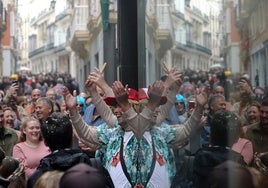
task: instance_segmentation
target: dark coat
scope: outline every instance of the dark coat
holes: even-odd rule
[[[27,188],[32,188],[40,176],[45,173],[45,172],[54,170],[65,171],[77,164],[80,163],[85,163],[91,166],[92,166],[91,158],[85,153],[81,150],[77,149],[65,149],[67,150],[62,150],[54,152],[51,154],[43,158],[40,162],[39,166],[38,166],[36,171],[30,176],[27,182]],[[105,174],[107,178],[111,178],[110,177],[107,171],[104,168],[100,170],[105,173]],[[109,187],[113,187],[113,185],[111,186],[106,186]],[[113,181],[109,180],[107,181],[111,182]],[[93,163],[93,167],[95,167],[94,165]]]

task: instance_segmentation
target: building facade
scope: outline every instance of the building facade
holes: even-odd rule
[[[3,13],[2,17],[5,21],[5,30],[3,34],[1,43],[2,63],[2,68],[1,70],[2,76],[9,76],[14,73],[16,72],[17,67],[17,63],[19,59],[19,54],[18,49],[19,43],[18,43],[20,35],[19,34],[18,24],[19,22],[17,15],[18,1],[16,0],[11,0],[7,1],[3,1],[2,7],[5,12],[7,13]]]
[[[238,28],[242,39],[241,44],[241,63],[246,67],[251,79],[251,83],[255,86],[267,87],[268,81],[267,75],[268,73],[268,67],[267,63],[268,59],[268,31],[267,27],[268,23],[268,16],[265,11],[268,11],[268,2],[264,0],[258,0],[254,1],[246,0],[239,0],[236,7],[237,15],[236,19]]]
[[[0,2],[0,12],[1,16],[0,23],[0,39],[1,43],[0,50],[0,75],[3,75],[3,70],[4,64],[2,50],[2,40],[4,36],[4,33],[6,29],[7,25],[6,26],[7,18],[6,20],[7,16],[6,18],[7,13],[6,8],[5,9],[4,4],[2,0]]]
[[[42,0],[32,0],[28,2],[32,7],[33,12],[29,12],[27,16],[21,19],[23,24],[23,28],[30,27],[27,29],[22,29],[22,33],[28,34],[28,42],[23,42],[23,52],[28,50],[28,57],[21,55],[21,64],[31,68],[33,74],[54,72],[63,73],[63,72],[70,73],[72,77],[76,78],[78,82],[82,83],[86,80],[88,72],[93,71],[95,67],[100,67],[104,64],[104,60],[109,61],[105,73],[110,82],[116,79],[120,80],[120,66],[118,62],[118,0],[107,1],[91,0],[52,0],[46,2],[46,6],[35,7]],[[211,65],[220,62],[219,37],[219,23],[218,19],[219,13],[213,4],[206,0],[201,1],[179,0],[170,1],[168,0],[148,0],[146,5],[145,30],[145,49],[146,62],[144,67],[146,72],[146,84],[149,85],[164,74],[161,64],[164,63],[169,67],[175,66],[182,71],[188,69],[199,71],[207,71]]]

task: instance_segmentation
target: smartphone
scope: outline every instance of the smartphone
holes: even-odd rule
[[[14,84],[18,85],[18,81],[17,80],[13,80],[12,83],[13,84]]]

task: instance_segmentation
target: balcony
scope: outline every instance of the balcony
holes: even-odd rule
[[[187,41],[186,46],[187,48],[191,48],[204,53],[208,55],[209,55],[213,54],[211,53],[211,49],[209,49],[203,46],[193,42],[189,41]]]
[[[236,9],[237,13],[236,11],[236,25],[239,29],[242,28],[247,27],[247,23],[249,22],[249,13],[244,9],[240,11],[239,12],[239,7],[236,7],[237,11]]]
[[[79,6],[75,6],[74,11],[73,19],[72,21],[70,33],[71,46],[72,50],[76,52],[80,57],[86,57],[87,52],[86,47],[86,45],[89,41],[89,32],[87,28],[88,16],[88,5],[77,5]]]
[[[38,55],[49,50],[53,49],[54,47],[54,43],[50,43],[50,44],[45,45],[30,52],[29,54],[29,58],[33,58],[33,57]]]
[[[64,44],[60,44],[60,45],[55,47],[54,50],[55,53],[58,53],[66,50],[67,44],[68,43],[62,43]]]
[[[156,31],[156,37],[159,42],[160,46],[159,51],[159,55],[160,59],[166,52],[168,50],[173,46],[172,33],[171,15],[169,9],[169,4],[158,4],[157,7],[156,14],[158,23],[158,27]]]
[[[173,13],[174,16],[182,20],[185,20],[185,17],[183,13],[178,11],[177,11]]]
[[[187,51],[186,45],[181,43],[182,42],[177,42],[176,45],[176,49],[184,51]]]
[[[102,20],[101,9],[101,5],[99,2],[99,0],[92,0],[90,4],[89,15],[88,14],[87,28],[90,34],[89,39],[90,41],[94,40],[101,31],[102,29]],[[109,7],[109,21],[110,23],[114,22],[114,23],[116,22],[115,12],[116,9],[117,11],[115,4],[117,3],[114,1],[110,1],[110,2],[112,6]],[[110,20],[111,19],[114,21],[110,22]]]

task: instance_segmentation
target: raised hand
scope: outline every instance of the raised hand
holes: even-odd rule
[[[207,99],[208,99],[207,93],[205,88],[201,88],[203,89],[197,89],[196,92],[196,99],[197,105],[202,106],[203,106],[207,103]]]
[[[9,88],[8,88],[6,92],[6,96],[9,97],[13,95],[15,93],[17,93],[15,92],[19,89],[19,85],[16,83],[12,83]]]
[[[96,83],[95,85],[94,81],[91,80],[91,76],[89,74],[87,81],[86,79],[85,85],[86,89],[90,92],[91,95],[97,94]]]
[[[179,88],[182,84],[182,73],[181,73],[177,70],[174,68],[173,67],[170,71],[166,80],[164,83],[165,87],[171,89],[172,87],[176,87]]]
[[[104,93],[105,96],[114,96],[114,95],[111,88],[107,83],[104,78],[102,72],[97,68],[95,68],[95,71],[90,73],[88,77],[88,81],[89,80],[95,84],[100,88],[101,88]]]
[[[98,68],[95,68],[95,71],[90,73],[89,75],[89,79],[93,82],[98,86],[101,88],[105,85],[107,84],[101,72]]]
[[[160,101],[164,90],[165,89],[164,84],[162,81],[156,81],[153,85],[148,87],[148,92],[149,100],[147,106],[147,107],[153,111],[154,111],[154,109],[160,105]]]
[[[70,112],[72,109],[76,109],[77,100],[76,99],[76,91],[74,91],[74,95],[73,95],[69,92],[68,88],[64,86],[63,88],[63,92],[62,94],[65,100],[66,106],[68,110],[69,108]]]
[[[251,94],[253,92],[251,87],[247,81],[243,79],[242,78],[239,82],[239,87],[245,91],[247,92],[245,93]]]
[[[123,111],[127,111],[131,106],[128,101],[128,97],[129,93],[128,90],[128,85],[127,85],[124,87],[120,81],[115,81],[113,84],[112,88],[118,104],[120,105]]]

